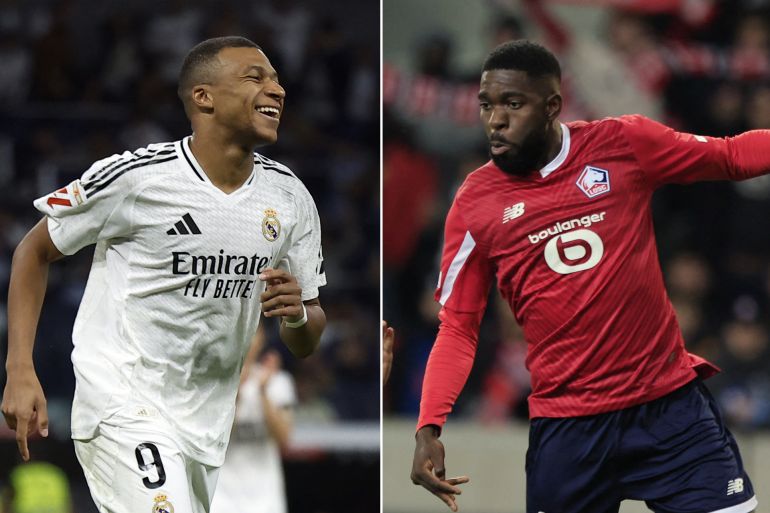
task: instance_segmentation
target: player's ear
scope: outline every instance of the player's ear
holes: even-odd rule
[[[562,103],[563,101],[561,95],[558,93],[554,93],[547,97],[545,103],[546,111],[546,115],[549,121],[553,121],[558,118],[561,112],[562,108]]]
[[[191,92],[192,103],[198,108],[204,111],[209,111],[213,110],[213,97],[209,86],[205,84],[194,85]]]

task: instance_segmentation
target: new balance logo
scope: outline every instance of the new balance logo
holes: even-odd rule
[[[727,496],[731,495],[744,492],[744,484],[742,478],[738,478],[733,480],[728,481],[727,490]]]
[[[504,224],[514,219],[519,217],[524,214],[525,208],[524,202],[520,202],[504,209],[503,218],[502,224]]]
[[[174,228],[169,229],[166,233],[169,235],[179,235],[198,234],[202,234],[199,228],[192,218],[189,213],[188,213],[182,216],[181,220],[174,224]]]

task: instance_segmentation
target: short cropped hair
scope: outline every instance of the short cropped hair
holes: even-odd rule
[[[503,69],[523,71],[533,78],[552,76],[561,81],[561,71],[559,63],[555,56],[547,49],[541,45],[527,40],[516,40],[503,43],[491,51],[484,62],[482,71],[497,70]]]
[[[261,51],[259,46],[249,39],[238,36],[226,36],[208,39],[198,44],[190,50],[184,60],[180,71],[178,85],[178,96],[186,105],[189,92],[194,85],[211,82],[216,58],[220,51],[225,48],[251,47]]]

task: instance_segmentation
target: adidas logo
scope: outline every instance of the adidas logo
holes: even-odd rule
[[[175,223],[174,228],[169,229],[166,233],[169,235],[175,235],[202,234],[199,228],[189,213],[188,213],[182,216],[181,220]]]

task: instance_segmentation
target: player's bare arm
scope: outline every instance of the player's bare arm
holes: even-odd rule
[[[260,274],[260,279],[267,282],[267,289],[261,294],[261,299],[264,317],[282,317],[280,328],[280,336],[282,340],[296,357],[303,358],[312,354],[320,341],[320,337],[326,325],[326,316],[317,297],[303,302],[301,298],[302,290],[294,276],[282,269],[276,269],[268,268]]]
[[[22,240],[15,251],[13,257],[8,298],[8,351],[6,363],[7,379],[2,402],[2,412],[9,427],[16,431],[16,438],[20,453],[26,462],[29,458],[27,436],[36,431],[43,436],[48,436],[48,420],[45,397],[34,368],[32,353],[37,326],[46,290],[49,264],[63,256],[51,241],[47,226],[47,219],[43,218]]]
[[[435,426],[429,425],[418,429],[416,436],[416,446],[413,459],[413,465],[411,475],[412,483],[422,486],[442,500],[452,511],[457,512],[458,508],[455,496],[463,493],[457,485],[469,482],[469,476],[462,476],[446,479],[446,471],[444,463],[445,450],[443,444],[439,439],[439,429]]]
[[[268,350],[263,356],[261,360],[261,373],[258,381],[266,427],[271,436],[276,442],[281,450],[287,450],[293,425],[293,416],[290,408],[286,407],[281,407],[273,403],[268,395],[268,388],[270,381],[281,369],[281,356],[274,350]]]
[[[388,326],[387,322],[383,320],[382,323],[382,382],[384,386],[389,378],[393,360],[393,348],[395,336],[394,328]]]

